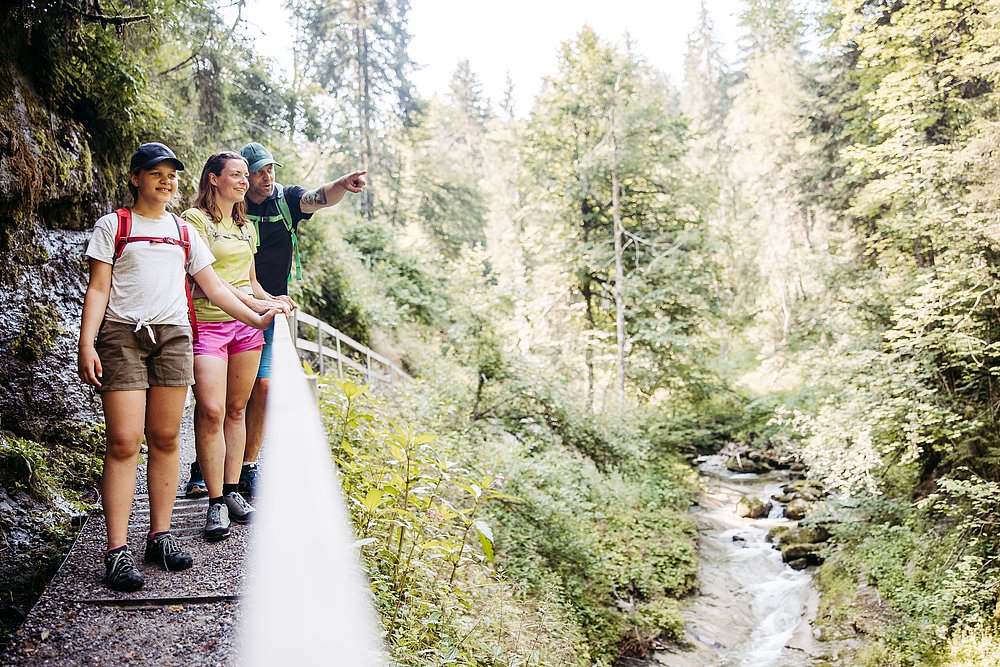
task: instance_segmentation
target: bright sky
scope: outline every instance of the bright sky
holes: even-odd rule
[[[479,0],[412,0],[409,14],[410,56],[420,65],[413,79],[421,97],[445,92],[458,61],[468,59],[486,94],[496,105],[503,95],[508,73],[514,82],[517,115],[525,115],[545,76],[555,74],[558,50],[562,43],[578,34],[584,24],[588,24],[606,40],[623,45],[626,32],[632,40],[634,49],[655,67],[667,73],[676,84],[681,83],[685,41],[696,25],[700,4],[695,0],[510,0],[489,3]],[[245,15],[253,30],[261,31],[257,49],[289,67],[291,34],[281,4],[272,0],[249,0]],[[705,0],[714,24],[717,38],[724,46],[724,55],[731,61],[737,56],[737,15],[743,4],[740,0]]]

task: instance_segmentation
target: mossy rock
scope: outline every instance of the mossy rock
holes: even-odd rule
[[[779,545],[787,539],[787,537],[791,530],[791,526],[785,525],[774,526],[767,534],[766,537],[766,541]]]
[[[787,504],[784,511],[784,515],[791,520],[799,520],[805,517],[811,508],[810,503],[805,500],[800,498],[796,498]]]
[[[820,544],[806,543],[801,544],[788,544],[782,545],[780,549],[783,561],[787,563],[800,560],[806,560],[808,564],[815,565],[821,564],[823,560],[821,553],[822,546]]]
[[[36,362],[52,350],[58,337],[62,332],[61,321],[58,311],[52,303],[46,303],[30,309],[22,323],[22,329],[12,343],[11,350],[19,358],[29,363]]]
[[[772,509],[773,505],[770,501],[766,501],[756,497],[744,496],[739,501],[736,508],[737,514],[741,517],[755,519],[766,517]]]
[[[785,542],[790,543],[801,543],[818,544],[826,542],[830,539],[830,531],[824,526],[817,525],[815,526],[801,526],[790,528],[786,536]]]

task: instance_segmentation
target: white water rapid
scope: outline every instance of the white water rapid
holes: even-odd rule
[[[701,461],[703,488],[699,505],[693,512],[699,531],[700,593],[685,606],[684,614],[690,651],[670,650],[656,653],[645,665],[669,665],[673,667],[802,667],[814,665],[836,665],[814,639],[810,623],[815,614],[818,600],[810,572],[794,570],[783,563],[780,554],[765,538],[771,528],[789,522],[782,516],[782,506],[775,502],[769,518],[756,520],[741,518],[736,513],[737,503],[743,495],[770,500],[788,480],[787,472],[777,471],[764,474],[738,474],[726,470],[722,457],[714,456]]]

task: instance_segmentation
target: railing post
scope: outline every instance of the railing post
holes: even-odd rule
[[[343,380],[344,375],[343,372],[342,356],[341,345],[341,340],[338,334],[336,337],[337,367],[338,379]]]
[[[373,380],[373,376],[371,357],[370,352],[366,351],[366,366],[367,380],[370,384]]]
[[[322,324],[317,326],[317,336],[319,360],[319,375],[322,376],[325,374],[325,355],[323,347],[323,333]]]

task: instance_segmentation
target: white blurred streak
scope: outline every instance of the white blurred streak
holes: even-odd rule
[[[357,553],[345,503],[314,398],[305,378],[284,317],[276,318],[266,437],[268,444],[249,565],[250,570],[242,605],[242,632],[239,664],[248,666],[319,665],[362,667],[386,665],[367,582]]]

